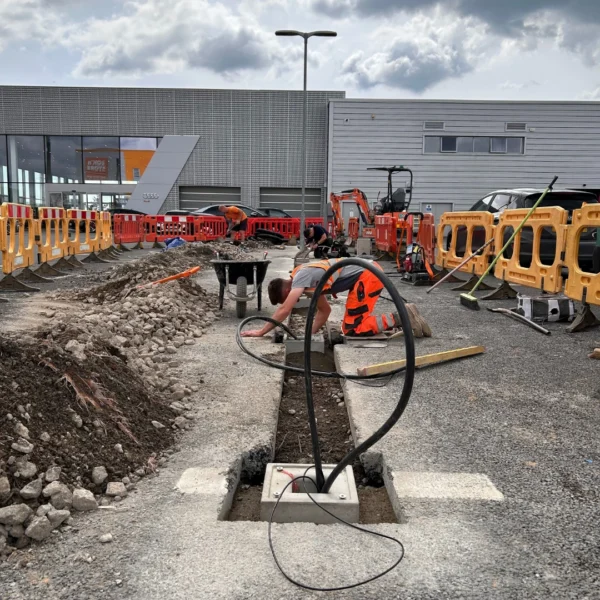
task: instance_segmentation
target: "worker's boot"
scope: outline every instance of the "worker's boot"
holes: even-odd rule
[[[432,333],[431,329],[426,321],[420,314],[417,307],[414,303],[407,303],[406,306],[414,333],[416,337],[431,337]]]

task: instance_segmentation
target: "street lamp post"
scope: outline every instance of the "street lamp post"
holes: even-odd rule
[[[304,236],[305,222],[305,199],[306,177],[306,138],[307,116],[307,55],[308,39],[311,37],[336,37],[337,33],[333,31],[324,31],[302,32],[294,30],[279,30],[275,32],[275,36],[298,36],[303,38],[304,42],[304,66],[303,89],[303,106],[301,163],[302,177],[301,211],[300,230],[300,248],[304,250],[305,244]]]

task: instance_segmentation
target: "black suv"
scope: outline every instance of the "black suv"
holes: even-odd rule
[[[499,215],[506,209],[530,209],[545,190],[530,188],[519,189],[499,190],[487,195],[472,206],[470,211],[486,211],[494,213],[496,223],[499,219]],[[598,203],[598,198],[596,194],[586,191],[564,189],[550,191],[541,203],[541,207],[557,206],[563,208],[569,212],[569,222],[573,211],[582,207],[583,203]],[[581,269],[592,272],[592,256],[596,242],[596,228],[583,231],[580,240],[579,265]],[[484,245],[486,241],[483,229],[477,227],[473,233],[472,248],[466,250],[466,228],[460,226],[457,230],[456,256],[466,256]],[[540,248],[540,258],[543,264],[550,265],[554,262],[556,243],[556,235],[552,228],[543,229]],[[531,263],[532,247],[532,231],[526,224],[521,236],[521,244],[519,262],[524,267],[528,267]],[[508,227],[503,234],[505,243],[512,233],[512,228]],[[510,259],[512,253],[512,249],[509,245],[504,255]],[[450,248],[450,235],[445,246]]]

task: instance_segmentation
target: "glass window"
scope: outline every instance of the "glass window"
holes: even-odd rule
[[[477,202],[470,210],[475,211],[487,211],[491,202],[493,198],[493,195],[488,195],[482,199]]]
[[[496,194],[489,208],[489,211],[494,213],[499,212],[503,210],[507,207],[511,200],[511,196],[508,194]]]
[[[8,167],[10,183],[10,202],[35,205],[43,203],[43,185],[45,181],[45,163],[44,140],[43,136],[7,136]]]
[[[507,153],[512,154],[523,154],[523,138],[517,137],[508,137],[507,140]]]
[[[7,141],[5,135],[0,135],[0,182],[8,182],[8,164]]]
[[[141,138],[123,137],[120,139],[121,157],[121,177],[123,183],[137,183],[143,174],[157,148],[157,142],[156,138]]]
[[[466,153],[473,153],[473,137],[457,137],[457,152]]]
[[[86,183],[119,183],[119,137],[83,137],[83,161],[84,179]]]
[[[491,153],[506,153],[506,146],[507,148],[506,139],[508,138],[502,137],[491,137]]]
[[[457,137],[445,137],[447,136],[441,138],[441,152],[457,152]]]
[[[440,136],[425,136],[424,151],[426,153],[436,153],[440,152]]]
[[[83,181],[82,172],[82,155],[81,138],[78,136],[47,136],[47,143],[50,169],[49,180],[53,183],[79,183]]]
[[[490,137],[474,137],[474,152],[483,153],[490,153]]]

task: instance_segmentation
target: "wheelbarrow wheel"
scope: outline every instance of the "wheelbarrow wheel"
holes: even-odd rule
[[[247,279],[244,277],[238,277],[236,287],[236,296],[241,297],[247,297]],[[247,302],[238,300],[236,303],[236,316],[239,318],[244,318],[246,314],[246,308]]]

